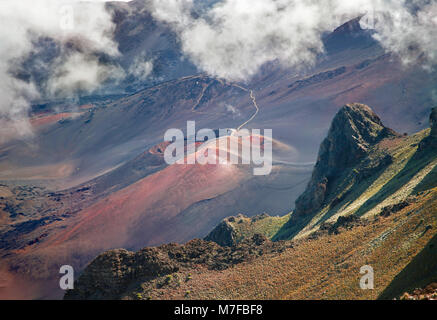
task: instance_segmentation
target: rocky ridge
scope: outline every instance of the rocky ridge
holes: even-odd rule
[[[320,148],[317,162],[315,166],[311,180],[305,191],[296,201],[296,207],[294,215],[296,217],[309,215],[320,209],[337,179],[346,169],[354,166],[368,154],[371,148],[383,139],[388,137],[398,135],[394,131],[384,126],[379,117],[374,113],[370,107],[362,104],[355,103],[346,105],[342,107],[335,117],[332,123],[327,137],[322,143]]]
[[[135,253],[124,249],[110,250],[100,255],[88,266],[75,284],[74,289],[66,292],[65,299],[119,299],[126,290],[137,283],[146,282],[187,269],[193,268],[200,265],[210,270],[224,270],[230,267],[266,254],[283,252],[288,246],[283,242],[272,242],[262,235],[257,234],[235,246],[223,247],[213,242],[196,239],[189,242],[184,245],[169,244],[158,247],[147,247]]]
[[[144,299],[165,297],[192,298],[209,296],[209,286],[221,283],[213,279],[203,289],[204,282],[212,277],[219,279],[226,273],[230,278],[228,286],[241,277],[241,285],[246,287],[251,278],[256,279],[271,267],[272,276],[281,270],[289,276],[290,270],[304,270],[309,273],[308,265],[299,260],[309,254],[308,261],[321,260],[330,249],[333,255],[325,261],[327,269],[332,265],[332,258],[338,256],[340,248],[361,246],[368,256],[381,262],[381,256],[398,255],[404,260],[401,267],[391,264],[399,258],[393,257],[382,260],[386,273],[396,267],[396,271],[385,279],[384,286],[396,288],[381,294],[382,287],[378,292],[379,298],[400,296],[395,291],[407,292],[410,281],[416,288],[417,279],[424,279],[422,270],[414,266],[414,260],[421,262],[418,256],[431,253],[432,259],[426,258],[428,262],[436,258],[431,239],[435,233],[435,194],[437,185],[433,182],[431,167],[436,161],[435,149],[428,147],[435,142],[436,124],[436,113],[434,108],[430,118],[431,128],[410,136],[401,136],[384,126],[379,118],[365,105],[354,104],[343,107],[334,119],[328,136],[322,144],[313,178],[306,192],[310,198],[312,184],[318,183],[320,178],[330,181],[324,193],[321,206],[328,210],[335,209],[354,200],[355,193],[360,196],[370,188],[369,180],[381,179],[382,192],[366,195],[367,201],[361,203],[358,211],[373,209],[377,203],[381,206],[374,210],[376,215],[363,217],[363,213],[347,214],[346,210],[338,211],[339,215],[320,220],[319,229],[302,237],[291,237],[289,231],[285,237],[272,237],[272,230],[288,231],[287,225],[299,221],[307,222],[305,215],[292,213],[290,220],[266,215],[250,218],[241,215],[227,218],[203,240],[193,240],[184,245],[169,244],[154,248],[146,248],[136,253],[123,250],[113,250],[102,254],[89,265],[75,285],[75,289],[66,294],[65,299]],[[385,201],[391,194],[415,180],[416,187],[404,193],[411,196],[393,198],[393,201]],[[249,293],[244,290],[240,293],[224,290],[219,286],[213,291],[220,297],[241,297]],[[362,259],[360,254],[339,265],[347,269],[356,270],[355,259]],[[397,245],[404,248],[407,243],[410,247],[414,238],[414,253],[390,249]],[[258,274],[245,271],[255,265],[261,265]],[[382,252],[374,256],[365,250],[369,246]],[[269,238],[276,240],[283,239],[294,239],[290,241],[271,242]],[[333,296],[344,298],[342,289]],[[294,269],[290,266],[282,270],[287,263],[296,264]],[[191,272],[196,272],[195,280],[191,281]],[[424,177],[417,177],[427,167]],[[281,293],[280,297],[288,297],[290,293]],[[264,285],[255,281],[254,288]],[[277,262],[286,255],[286,262]],[[431,274],[430,279],[435,282],[435,275]],[[283,274],[280,280],[273,288],[284,280]],[[400,280],[392,281],[395,274]],[[309,216],[318,210],[308,212]],[[339,248],[335,248],[337,239]],[[343,181],[348,181],[346,188]]]

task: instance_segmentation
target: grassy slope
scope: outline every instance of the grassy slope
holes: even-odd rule
[[[223,271],[211,271],[200,267],[195,270],[182,270],[174,277],[185,280],[158,288],[146,284],[126,293],[126,298],[136,298],[135,292],[152,299],[296,299],[376,299],[382,294],[381,298],[394,298],[404,290],[423,285],[423,281],[434,281],[437,276],[436,271],[428,265],[426,278],[418,267],[425,261],[435,261],[435,250],[427,253],[426,249],[437,235],[437,182],[435,178],[437,155],[434,149],[419,150],[419,142],[430,133],[428,129],[412,136],[383,141],[372,153],[373,158],[346,172],[336,192],[340,200],[333,206],[328,203],[293,240],[294,247],[279,255],[265,256],[249,263],[244,263]],[[289,217],[269,217],[254,222],[239,215],[232,224],[240,238],[261,232],[271,238],[277,229],[279,233],[288,231],[282,227]],[[338,234],[323,232],[314,233],[323,221],[334,222],[339,216],[354,214],[362,217],[363,223],[351,229],[343,230]],[[363,290],[359,289],[360,269],[364,265],[371,265],[375,271],[375,290]],[[394,161],[389,165],[358,180],[353,177],[359,175],[374,159],[390,154]],[[408,206],[388,217],[380,217],[379,214],[383,208],[403,201],[408,198],[413,200]],[[312,234],[317,236],[307,237]]]
[[[283,225],[289,220],[282,217],[271,217],[266,220],[259,221],[256,226],[256,232],[261,233],[272,239],[282,239],[303,238],[318,230],[322,222],[335,222],[339,217],[354,214],[365,217],[377,215],[383,208],[403,201],[410,196],[430,189],[437,186],[437,150],[430,149],[418,151],[420,141],[429,135],[429,129],[410,136],[385,140],[375,147],[370,156],[362,161],[357,167],[351,168],[344,172],[342,179],[334,193],[337,197],[329,199],[326,205],[308,221],[303,224],[295,234]],[[370,166],[387,155],[392,157],[392,163],[386,167],[362,179],[356,180],[358,176]],[[242,236],[246,236],[243,229],[251,227],[245,222],[241,227],[236,223],[231,224],[238,230],[242,228]],[[332,207],[332,200],[341,199],[336,205]],[[272,236],[270,231],[278,229],[277,233]],[[293,213],[290,213],[287,218]]]
[[[334,193],[336,197],[328,198],[326,205],[299,229],[282,228],[274,238],[291,238],[295,236],[299,238],[305,237],[317,230],[323,222],[328,221],[332,222],[337,220],[339,216],[344,216],[355,214],[359,216],[368,217],[376,215],[385,207],[401,202],[420,191],[429,189],[437,185],[437,180],[434,179],[437,162],[437,150],[430,148],[418,151],[420,141],[429,135],[430,130],[428,129],[411,136],[384,140],[374,149],[369,157],[364,159],[359,165],[344,172],[343,176]],[[392,157],[392,163],[384,168],[365,175],[365,178],[357,178],[376,162],[388,155]],[[336,205],[332,206],[332,201],[339,200]]]
[[[229,225],[231,225],[234,230],[236,237],[236,241],[239,242],[244,239],[249,238],[255,234],[262,234],[271,240],[274,236],[280,229],[290,218],[290,214],[281,217],[279,216],[274,217],[265,215],[249,218],[243,215],[239,215],[233,219],[227,219]]]
[[[164,285],[156,286],[149,283],[144,283],[126,292],[125,298],[137,299],[138,295],[152,299],[362,299],[376,299],[393,280],[429,242],[437,233],[437,188],[420,195],[418,201],[387,218],[370,219],[365,223],[350,230],[343,230],[338,234],[323,234],[314,239],[296,240],[293,248],[287,249],[284,253],[264,256],[248,263],[244,263],[222,271],[212,271],[201,267],[189,270],[181,270],[171,278],[177,280]],[[360,276],[359,271],[362,265],[371,265],[375,271],[375,290],[360,290],[359,285]]]

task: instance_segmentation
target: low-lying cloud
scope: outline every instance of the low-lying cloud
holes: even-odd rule
[[[437,44],[437,6],[436,1],[422,0],[356,0],[352,1],[336,0],[223,0],[208,9],[201,16],[193,15],[194,5],[193,0],[145,0],[146,5],[156,19],[168,23],[179,35],[183,51],[200,69],[212,75],[232,80],[247,80],[256,73],[264,63],[275,60],[288,67],[300,68],[313,64],[318,55],[324,51],[322,39],[322,35],[350,19],[363,15],[362,26],[376,30],[375,37],[386,49],[399,55],[405,63],[415,62],[420,59],[428,66],[436,62]]]
[[[369,27],[376,29],[375,39],[379,41],[388,51],[393,52],[401,57],[403,62],[407,64],[418,62],[422,62],[425,67],[430,68],[437,63],[437,1],[433,0],[389,1],[385,2],[380,0],[373,13],[374,17]]]
[[[179,39],[183,53],[202,71],[214,76],[234,81],[246,81],[256,74],[263,65],[271,61],[277,61],[286,67],[305,68],[315,63],[318,56],[324,52],[322,37],[344,22],[364,14],[361,27],[375,29],[374,37],[388,51],[398,54],[404,63],[419,63],[430,69],[437,61],[437,0],[221,0],[204,0],[199,8],[199,0],[144,0],[144,6],[156,20],[166,23],[174,30]],[[96,90],[109,79],[120,79],[128,75],[140,79],[146,79],[153,71],[153,59],[146,59],[147,54],[137,58],[129,69],[125,71],[112,62],[120,55],[113,37],[115,26],[103,0],[25,0],[15,1],[0,1],[0,143],[15,133],[26,135],[31,133],[27,116],[31,101],[40,98],[60,98]]]
[[[147,54],[143,53],[134,58],[133,62],[130,66],[128,70],[129,75],[132,75],[135,79],[142,80],[146,80],[152,74],[154,66],[153,61],[153,59],[149,59],[147,58]]]
[[[95,90],[104,81],[122,76],[123,71],[108,63],[102,61],[102,57],[112,58],[119,55],[117,44],[113,41],[112,36],[115,27],[111,15],[106,9],[104,1],[54,0],[22,0],[18,1],[0,1],[0,143],[15,134],[26,135],[31,133],[27,117],[31,101],[38,98],[67,97],[85,91],[89,92]]]

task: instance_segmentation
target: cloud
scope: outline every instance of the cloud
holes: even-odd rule
[[[416,0],[412,1],[393,1],[378,1],[373,13],[374,17],[370,20],[371,24],[367,27],[371,27],[376,30],[375,39],[379,41],[387,50],[393,52],[401,57],[402,61],[406,64],[414,63],[418,61],[422,62],[424,66],[429,68],[437,62],[437,2],[433,1]],[[366,26],[366,19],[362,25]]]
[[[322,36],[348,20],[364,14],[362,27],[375,29],[374,36],[386,50],[399,55],[405,64],[421,62],[423,66],[430,68],[437,63],[437,0],[221,0],[143,0],[145,9],[149,11],[155,19],[168,24],[177,33],[183,53],[201,70],[213,76],[234,80],[247,81],[267,62],[277,61],[287,68],[305,68],[315,63],[319,54],[324,52]],[[67,97],[81,93],[94,91],[111,79],[122,79],[126,73],[112,62],[119,56],[118,46],[113,39],[115,26],[103,0],[26,0],[14,1],[0,1],[0,127],[5,128],[0,131],[0,142],[14,132],[27,135],[31,132],[27,118],[30,102],[38,98]],[[137,56],[126,72],[142,80],[153,72],[153,61],[145,56]]]
[[[151,7],[154,18],[168,22],[178,32],[184,53],[201,69],[212,75],[234,80],[241,80],[249,78],[257,72],[260,67],[268,61],[277,60],[287,65],[309,64],[313,62],[318,53],[322,52],[323,46],[321,39],[322,32],[335,26],[332,21],[323,19],[324,12],[320,10],[319,6],[311,5],[310,1],[239,0],[226,0],[215,5],[203,16],[196,19],[191,17],[187,7],[192,1],[186,1],[183,7],[180,1],[168,1],[157,1],[161,7],[163,2],[167,2],[167,7],[173,8],[173,13],[164,15],[155,7]],[[172,16],[185,14],[185,18],[173,19],[166,19]]]
[[[202,70],[214,76],[235,80],[247,80],[256,73],[264,63],[275,60],[287,67],[299,68],[308,66],[314,63],[318,55],[324,51],[322,35],[350,19],[365,14],[363,26],[375,29],[375,38],[388,50],[399,54],[405,63],[415,62],[420,57],[424,58],[430,63],[436,63],[436,1],[416,0],[356,0],[352,1],[336,0],[223,0],[205,10],[201,16],[193,14],[195,10],[193,0],[146,0],[146,5],[156,19],[167,23],[178,33],[184,53]]]
[[[153,59],[147,59],[146,54],[145,54],[140,55],[135,57],[133,62],[130,66],[128,70],[128,73],[133,76],[137,79],[140,80],[145,80],[152,74],[154,65],[153,64]]]
[[[47,93],[52,97],[70,97],[75,93],[92,92],[98,89],[103,82],[109,79],[120,79],[124,77],[124,72],[121,68],[111,65],[103,65],[99,62],[97,57],[90,55],[89,56],[76,52],[65,57],[61,57],[59,64],[55,69],[55,71],[46,84]]]
[[[241,114],[239,110],[233,106],[229,104],[226,104],[225,107],[227,112],[231,113],[235,116],[241,116]]]
[[[160,20],[170,24],[178,28],[185,27],[192,23],[191,11],[192,12],[194,3],[193,0],[165,0],[161,1],[157,0],[145,0],[145,5],[147,9],[151,12],[156,19]]]
[[[109,78],[120,76],[120,71],[110,64],[102,61],[102,57],[115,57],[119,54],[117,45],[112,38],[115,27],[110,13],[106,10],[104,1],[54,0],[22,0],[18,1],[0,1],[0,126],[4,129],[0,130],[0,143],[15,134],[26,135],[31,133],[27,117],[31,101],[40,97],[61,96],[68,96],[73,95],[82,90],[92,91]],[[53,43],[52,51],[37,44],[48,39]],[[23,63],[32,59],[31,66],[23,68]],[[40,71],[33,74],[29,70]],[[37,56],[40,49],[43,54]]]

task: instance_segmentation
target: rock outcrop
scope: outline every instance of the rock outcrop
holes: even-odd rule
[[[228,219],[225,219],[205,237],[204,241],[211,241],[216,243],[222,246],[232,246],[236,244],[236,236],[235,231],[231,224],[228,221]]]
[[[245,240],[253,238],[257,234],[265,236],[269,239],[273,239],[274,236],[290,218],[290,215],[286,215],[282,217],[278,216],[271,216],[265,213],[250,217],[248,217],[242,214],[235,216],[227,217],[203,239],[207,241],[212,241],[224,247],[236,246]]]
[[[172,244],[163,245],[159,247],[147,247],[135,253],[122,249],[108,251],[98,256],[84,271],[74,286],[73,290],[68,291],[63,299],[119,299],[127,289],[136,283],[145,282],[186,269],[194,268],[201,265],[211,270],[223,270],[235,265],[269,253],[283,252],[287,245],[283,242],[272,242],[264,236],[257,234],[251,238],[243,241],[237,245],[230,247],[223,247],[213,242],[195,239],[184,245]]]
[[[312,178],[305,191],[296,201],[296,206],[294,217],[309,215],[322,207],[329,192],[329,188],[340,174],[346,169],[358,164],[361,159],[366,156],[372,147],[383,139],[388,137],[398,135],[394,131],[384,126],[379,117],[366,105],[354,103],[343,106],[335,117],[332,123],[327,137],[322,143],[320,148],[317,162],[313,172]]]
[[[360,20],[362,19],[361,15],[360,17],[357,17],[345,23],[334,30],[333,34],[340,33],[352,34],[357,33],[363,31],[362,27],[361,29]]]
[[[437,300],[437,282],[434,282],[424,288],[420,288],[416,289],[411,293],[404,293],[400,298],[400,300]]]

